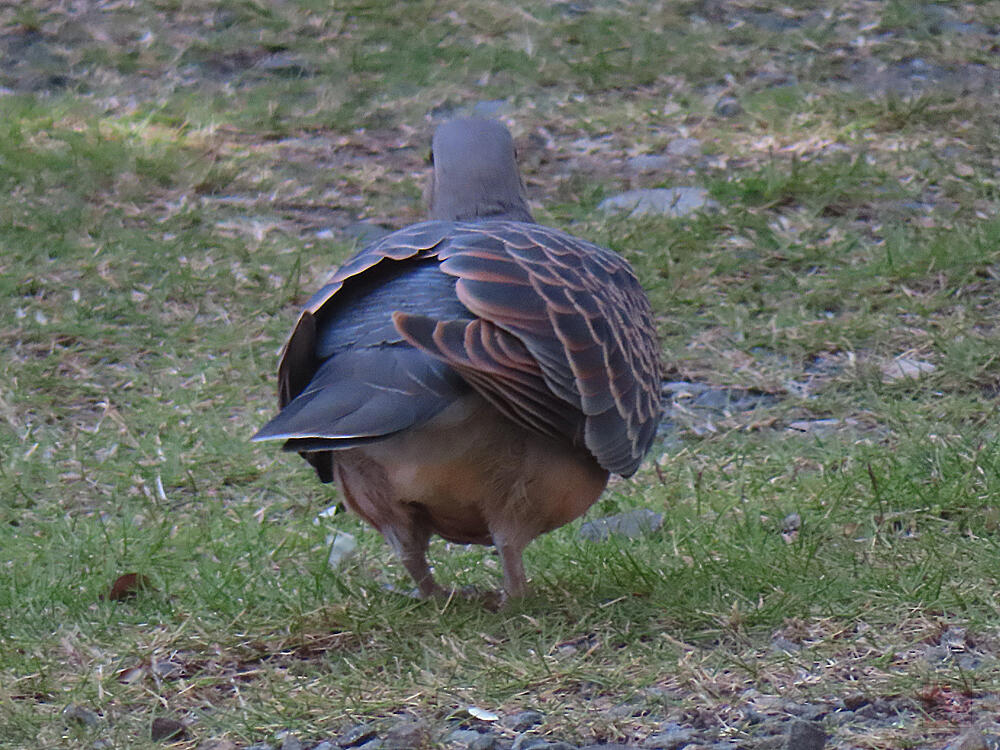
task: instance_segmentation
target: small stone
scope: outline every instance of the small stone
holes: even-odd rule
[[[282,739],[280,750],[303,750],[303,744],[298,738],[290,734],[286,734]]]
[[[598,744],[590,745],[579,748],[579,750],[641,750],[638,746],[624,744],[613,743],[609,744]]]
[[[64,709],[62,713],[66,719],[91,727],[96,726],[100,720],[98,714],[80,705],[72,704]]]
[[[693,138],[678,138],[669,142],[667,146],[667,153],[672,156],[681,157],[694,157],[700,155],[702,147],[700,140]]]
[[[355,537],[348,532],[339,531],[334,535],[326,537],[329,545],[328,564],[330,568],[336,570],[352,557],[356,551],[358,545]]]
[[[632,218],[657,215],[675,218],[682,217],[698,211],[717,209],[719,204],[710,198],[707,190],[695,187],[674,187],[672,188],[640,189],[628,191],[605,199],[598,206],[599,210],[611,213],[627,213]]]
[[[374,738],[358,746],[358,750],[381,750],[385,744],[384,740],[380,738]]]
[[[659,529],[663,523],[663,514],[647,509],[637,509],[631,511],[589,521],[582,525],[579,532],[580,537],[589,541],[606,541],[612,534],[624,536],[629,539],[635,539]]]
[[[842,420],[834,418],[825,418],[827,419],[807,420],[799,420],[791,422],[787,425],[788,429],[799,432],[814,433],[828,432],[842,425],[854,425],[857,421],[850,419]]]
[[[184,670],[183,666],[177,663],[169,661],[155,661],[152,665],[152,672],[157,676],[165,680],[178,678],[183,675]]]
[[[178,740],[184,737],[185,733],[185,727],[181,722],[175,719],[167,717],[157,717],[152,721],[151,728],[151,738],[154,742],[161,741],[169,741]]]
[[[642,715],[648,712],[645,704],[641,702],[626,702],[618,705],[606,711],[605,714],[607,718],[618,720]]]
[[[342,748],[352,748],[363,744],[375,737],[377,733],[375,725],[368,723],[355,725],[341,734],[337,740],[337,744]]]
[[[387,733],[382,747],[388,750],[409,750],[422,747],[428,744],[430,732],[428,724],[420,720],[403,720],[392,727]]]
[[[475,730],[457,729],[448,734],[443,740],[447,743],[455,743],[469,745],[479,740],[483,735]]]
[[[796,719],[789,724],[784,745],[784,750],[822,750],[826,743],[827,736],[818,723]]]
[[[274,750],[274,748],[271,744],[267,743],[256,743],[247,747],[243,750]]]
[[[236,750],[236,745],[232,742],[226,739],[210,739],[201,743],[197,746],[197,750]]]
[[[336,750],[336,746],[332,742],[324,740],[319,743],[312,748],[312,750]]]
[[[785,517],[782,522],[782,530],[785,532],[790,532],[797,531],[801,528],[802,522],[800,514],[793,512]]]
[[[718,100],[714,107],[714,112],[718,115],[724,117],[732,117],[742,113],[742,107],[740,103],[737,99],[730,97],[723,97]]]
[[[648,738],[642,745],[647,748],[653,748],[657,750],[677,750],[693,742],[698,736],[698,732],[693,729],[680,726],[675,724],[671,724],[663,731]]]
[[[793,654],[798,652],[802,649],[801,645],[781,636],[778,636],[771,641],[771,651],[777,653],[783,652],[789,654]]]
[[[548,747],[549,743],[541,737],[525,732],[517,736],[514,741],[511,750],[541,750]]]
[[[495,750],[497,743],[497,736],[490,734],[481,734],[479,739],[476,740],[468,746],[469,750]]]
[[[989,750],[989,746],[983,734],[977,728],[969,728],[945,747],[945,750]]]
[[[505,717],[501,722],[503,726],[516,732],[523,732],[528,729],[541,723],[544,721],[544,715],[538,711],[530,710],[526,710]]]
[[[903,380],[915,380],[936,370],[936,366],[928,362],[902,357],[897,357],[882,367],[882,381],[888,383]]]
[[[822,705],[804,704],[801,708],[800,718],[807,721],[818,721],[829,714],[829,706]]]
[[[627,168],[633,172],[639,173],[648,172],[657,172],[669,169],[673,163],[671,156],[646,154],[629,158],[626,162]]]

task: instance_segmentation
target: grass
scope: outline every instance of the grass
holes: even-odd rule
[[[841,85],[839,65],[862,27],[885,30],[864,53],[886,63],[917,55],[941,66],[983,61],[976,37],[943,34],[904,4],[842,2],[830,17],[778,34],[757,25],[738,2],[720,20],[697,4],[597,4],[588,12],[557,4],[413,3],[402,20],[393,4],[168,2],[79,16],[40,1],[0,13],[0,43],[18,59],[0,73],[0,341],[0,747],[143,747],[157,715],[190,720],[186,743],[271,741],[280,729],[318,740],[356,721],[408,714],[437,720],[469,704],[500,712],[535,706],[548,717],[539,733],[576,742],[637,741],[698,707],[711,710],[740,742],[754,735],[740,711],[760,694],[812,701],[850,693],[912,697],[927,709],[921,720],[852,741],[874,749],[942,742],[963,717],[925,697],[943,689],[973,698],[999,690],[996,550],[1000,539],[1000,443],[997,436],[998,200],[995,99],[941,89],[899,99]],[[451,111],[496,98],[512,123],[539,218],[622,251],[634,263],[654,303],[671,376],[778,395],[756,411],[681,419],[678,436],[655,448],[635,481],[614,483],[590,516],[643,507],[665,513],[664,528],[635,541],[583,542],[575,524],[539,539],[525,556],[535,595],[499,615],[469,601],[417,602],[388,590],[410,585],[379,536],[346,514],[316,519],[337,497],[298,460],[246,440],[274,410],[274,356],[304,299],[354,246],[339,229],[360,218],[400,227],[419,218],[432,111]],[[594,211],[601,198],[629,187],[684,185],[706,186],[722,210],[680,220],[605,218]],[[494,553],[436,541],[431,555],[444,582],[495,588],[501,579]],[[701,139],[704,155],[657,175],[631,175],[625,157],[661,151],[676,136]],[[963,627],[985,657],[975,667],[924,658],[948,626]],[[340,530],[358,537],[359,554],[337,571],[326,565],[329,536]],[[150,588],[127,602],[106,599],[113,580],[133,570],[149,578]],[[931,366],[920,378],[890,378],[885,368],[899,357]],[[720,94],[740,97],[745,112],[723,119],[711,109]],[[795,74],[794,86],[770,88],[755,76],[764,68]],[[67,705],[97,712],[94,726],[62,716]],[[976,23],[998,23],[996,4],[983,3]],[[803,432],[792,424],[837,419],[835,426]],[[802,21],[817,8],[801,2],[788,12]],[[798,644],[794,653],[770,647],[777,635]],[[791,534],[783,526],[793,512],[803,523]]]

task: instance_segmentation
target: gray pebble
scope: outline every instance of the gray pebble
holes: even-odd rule
[[[469,750],[493,750],[498,746],[497,737],[494,735],[485,733],[480,735],[480,737],[468,746]]]
[[[312,748],[312,750],[335,750],[335,746],[332,742],[323,740]]]
[[[470,745],[480,739],[483,735],[475,730],[457,729],[448,734],[443,740],[447,743],[456,743]]]
[[[581,527],[579,533],[580,537],[589,541],[605,541],[613,534],[623,536],[629,539],[634,539],[657,530],[663,525],[663,514],[647,509],[638,509],[585,522]]]
[[[771,645],[771,651],[777,653],[783,652],[789,654],[793,654],[799,652],[802,647],[798,644],[783,637],[779,636],[772,640]]]
[[[511,750],[541,750],[548,747],[549,743],[542,738],[532,734],[526,733],[522,733],[515,738]]]
[[[662,155],[641,155],[627,159],[626,164],[627,168],[634,172],[657,172],[666,170],[670,168],[674,161],[670,156]]]
[[[380,750],[386,744],[384,740],[379,738],[375,738],[370,740],[359,746],[359,750]]]
[[[826,743],[827,736],[818,723],[796,719],[791,722],[786,735],[785,750],[822,750]]]
[[[638,746],[624,744],[613,743],[609,744],[597,744],[585,746],[578,750],[641,750]]]
[[[714,107],[714,112],[718,115],[724,117],[732,117],[742,113],[742,107],[740,103],[737,99],[730,97],[723,97],[717,101]]]
[[[389,729],[381,746],[389,750],[408,750],[421,747],[428,742],[430,731],[429,725],[423,720],[402,720]]]
[[[291,734],[286,734],[283,738],[280,746],[280,750],[303,750],[303,744],[298,738]]]
[[[691,743],[697,739],[699,734],[695,729],[679,726],[681,725],[671,724],[666,727],[664,731],[650,737],[643,743],[644,747],[649,748],[654,748],[658,750],[677,750]]]
[[[267,743],[256,743],[247,747],[243,750],[274,750],[274,748],[271,744]]]
[[[377,733],[377,729],[374,724],[368,723],[364,723],[353,726],[340,735],[337,740],[337,744],[342,748],[351,748],[361,745],[375,737]]]
[[[620,719],[643,715],[648,713],[646,705],[641,702],[628,702],[617,705],[605,712],[606,718],[616,719]]]
[[[538,711],[530,710],[526,710],[504,717],[501,722],[503,726],[516,732],[522,732],[544,721],[544,715]]]
[[[667,153],[672,156],[683,157],[693,157],[701,154],[701,142],[695,138],[678,138],[669,142],[667,146]]]
[[[793,512],[785,517],[782,522],[782,530],[785,532],[792,532],[797,531],[801,528],[802,522],[800,514],[796,512]]]
[[[977,728],[969,728],[945,747],[945,750],[989,750],[989,747],[983,734]]]
[[[69,720],[91,727],[97,725],[101,719],[97,713],[77,704],[73,704],[66,707],[63,711],[63,717]]]
[[[611,213],[627,213],[631,218],[657,215],[675,218],[682,217],[698,211],[717,209],[719,204],[710,198],[707,189],[695,187],[674,187],[670,188],[640,189],[632,190],[605,199],[598,206],[598,210]]]

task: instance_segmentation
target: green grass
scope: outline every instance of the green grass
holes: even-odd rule
[[[304,739],[328,736],[353,721],[410,713],[437,720],[468,704],[505,712],[530,705],[546,712],[542,733],[577,742],[638,741],[694,706],[713,709],[742,741],[754,731],[738,716],[748,688],[797,700],[845,694],[919,696],[938,685],[975,695],[1000,690],[995,660],[971,670],[921,657],[947,624],[963,626],[985,648],[996,642],[1000,483],[997,337],[1000,259],[995,99],[944,92],[909,99],[871,96],[838,83],[836,61],[862,27],[913,31],[873,42],[871,54],[887,62],[918,55],[940,65],[983,61],[974,38],[943,36],[903,5],[842,4],[824,22],[781,33],[701,16],[704,4],[598,4],[587,14],[555,4],[412,3],[401,20],[396,4],[165,2],[78,18],[40,1],[0,13],[0,44],[31,50],[0,76],[0,226],[0,747],[142,747],[155,715],[190,719],[189,747],[213,738],[249,745],[291,728]],[[420,218],[432,109],[457,109],[503,98],[541,219],[617,249],[633,262],[654,303],[670,378],[752,388],[779,397],[753,412],[679,418],[679,433],[655,448],[634,481],[613,483],[591,517],[641,507],[665,513],[663,529],[634,541],[583,542],[578,522],[536,541],[525,555],[534,594],[512,609],[492,614],[475,601],[419,602],[395,592],[411,585],[379,536],[346,513],[314,522],[337,498],[299,459],[247,441],[274,410],[276,352],[302,303],[354,244],[335,230],[361,217],[399,227]],[[602,198],[629,187],[704,185],[721,210],[680,220],[607,218],[594,211]],[[430,554],[444,583],[496,588],[501,577],[494,553],[435,541]],[[704,156],[657,175],[632,176],[623,160],[683,136],[701,139]],[[867,741],[866,748],[897,747],[948,733],[941,716]],[[337,571],[327,565],[328,537],[339,529],[359,538],[359,554]],[[128,602],[105,599],[113,580],[133,570],[148,577],[151,588]],[[897,356],[935,366],[919,379],[891,379],[884,370]],[[767,65],[797,76],[794,87],[767,88],[753,77]],[[722,119],[711,108],[720,93],[741,98],[744,113]],[[59,69],[69,83],[38,89],[32,70]],[[71,704],[100,714],[93,728],[61,716]],[[790,424],[817,419],[842,419],[839,427],[802,433]],[[650,715],[615,717],[604,710],[632,700]],[[775,633],[803,646],[792,655],[769,648]],[[981,4],[979,24],[1000,22],[993,4]],[[792,512],[803,519],[797,534],[781,534]]]

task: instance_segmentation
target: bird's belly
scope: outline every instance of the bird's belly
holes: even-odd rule
[[[522,519],[536,534],[556,528],[580,516],[597,500],[606,485],[608,473],[585,451],[533,433],[507,420],[480,396],[472,394],[454,403],[425,425],[372,444],[339,453],[336,459],[341,480],[345,496],[354,510],[378,528],[381,519],[409,510],[423,514],[433,530],[444,538],[461,543],[492,544],[490,529],[500,517]],[[370,466],[366,472],[352,471],[352,466]],[[371,482],[372,473],[384,478],[381,482]],[[358,480],[367,481],[367,488],[358,487]]]

